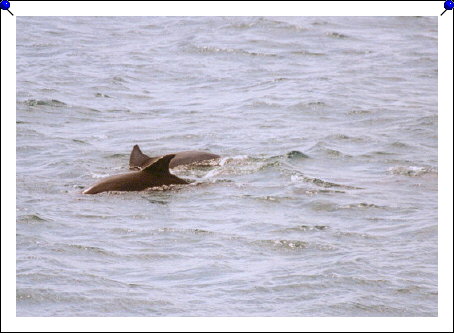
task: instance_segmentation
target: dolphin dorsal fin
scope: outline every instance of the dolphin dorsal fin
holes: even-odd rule
[[[140,169],[143,165],[146,162],[150,160],[150,157],[142,153],[142,152],[137,144],[136,143],[133,148],[130,155],[129,166],[130,169]]]
[[[169,166],[170,162],[175,156],[175,154],[170,154],[162,157],[148,165],[148,166],[144,167],[142,171],[145,172],[151,173],[155,175],[165,175],[170,174],[169,170]]]

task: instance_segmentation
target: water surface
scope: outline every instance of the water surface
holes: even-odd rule
[[[17,17],[17,223],[16,299],[18,316],[437,316],[437,17]],[[136,143],[150,156],[185,150],[204,150],[222,155],[219,164],[176,169],[175,173],[193,184],[168,190],[118,194],[82,195],[81,191],[103,177],[128,171],[129,152]]]

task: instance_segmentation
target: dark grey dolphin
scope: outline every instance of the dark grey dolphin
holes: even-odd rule
[[[109,191],[141,191],[151,187],[175,184],[187,184],[188,182],[170,173],[169,168],[170,161],[175,157],[175,154],[171,154],[158,158],[140,171],[130,172],[131,173],[117,175],[105,178],[83,191],[83,194],[94,194]]]
[[[220,156],[215,154],[199,151],[182,151],[174,154],[175,157],[170,161],[169,168],[174,168],[180,165],[186,165],[198,162],[210,160],[220,158]],[[143,167],[152,163],[160,158],[160,156],[156,157],[150,157],[142,153],[138,145],[135,145],[132,151],[130,156],[129,167],[132,170],[142,170]]]

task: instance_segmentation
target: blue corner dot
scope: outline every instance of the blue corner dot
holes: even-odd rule
[[[444,7],[447,10],[452,10],[454,7],[454,2],[450,0],[446,1],[445,0]]]
[[[5,1],[1,1],[0,6],[1,9],[4,10],[8,10],[10,8],[10,4],[9,1],[3,0]]]

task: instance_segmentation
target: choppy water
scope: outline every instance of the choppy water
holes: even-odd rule
[[[265,17],[171,17],[17,17],[17,316],[437,316],[437,17]],[[79,192],[104,176],[127,172],[129,153],[136,142],[149,156],[184,150],[205,150],[222,155],[219,165],[178,169],[175,173],[195,183],[170,190],[115,194],[83,195]]]

